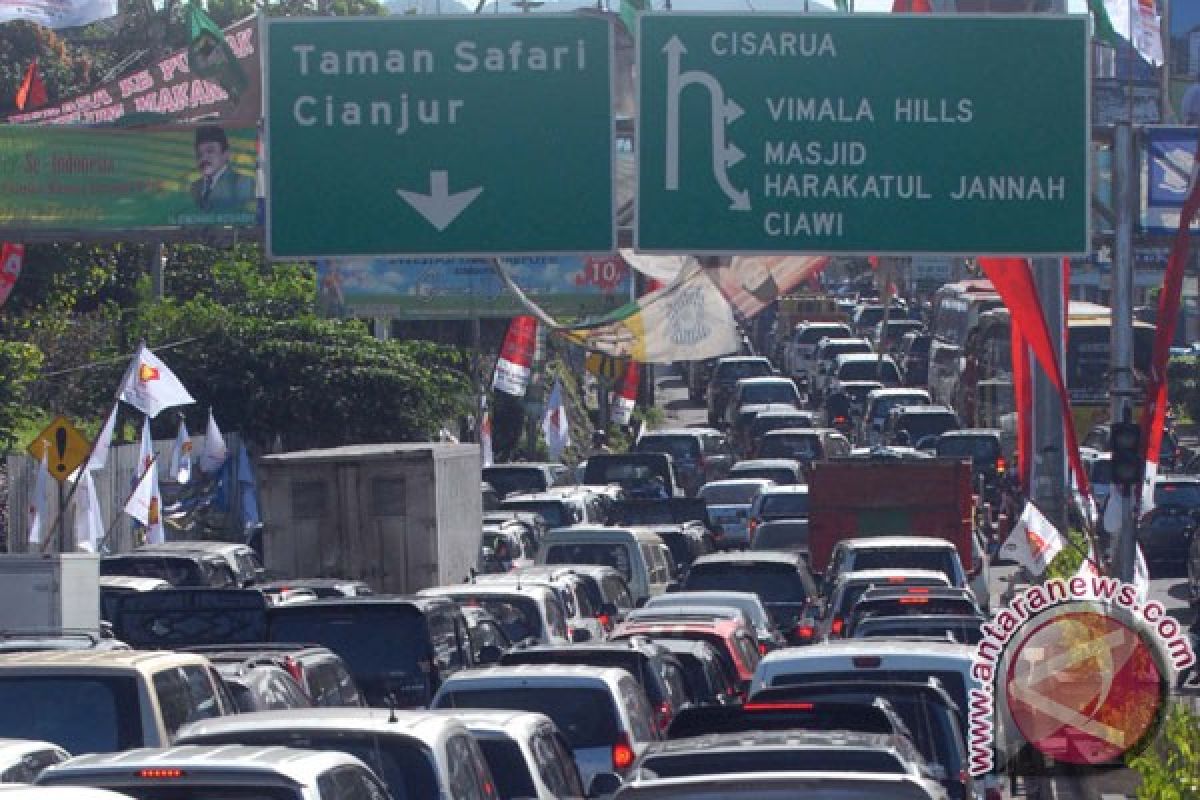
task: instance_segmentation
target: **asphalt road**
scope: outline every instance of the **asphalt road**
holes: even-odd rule
[[[1128,769],[1116,769],[1099,773],[1093,772],[1083,776],[1062,776],[1049,780],[1018,782],[1015,796],[1045,800],[1125,800],[1134,796],[1137,784],[1137,776]],[[664,411],[665,419],[660,427],[707,427],[705,407],[689,402],[685,385],[670,367],[655,367],[656,404]],[[1181,563],[1178,570],[1154,569],[1151,574],[1150,598],[1162,604],[1169,614],[1178,620],[1185,630],[1193,620],[1194,614],[1188,607],[1186,589],[1186,574]],[[1017,568],[1010,566],[993,566],[991,572],[992,609],[996,609],[1013,581]]]

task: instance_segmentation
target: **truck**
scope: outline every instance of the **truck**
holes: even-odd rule
[[[793,332],[797,324],[809,322],[849,323],[850,319],[848,314],[839,308],[837,302],[833,297],[821,294],[794,293],[781,296],[777,302],[774,326],[775,340],[769,350],[775,357],[777,363],[787,371],[785,352],[792,339]]]
[[[4,588],[0,605],[0,630],[12,633],[19,632],[40,633],[71,632],[100,635],[100,619],[99,557],[93,553],[32,553],[0,553],[0,583]]]
[[[824,573],[835,545],[843,539],[894,535],[938,537],[949,541],[955,545],[963,564],[973,564],[973,532],[975,509],[972,487],[972,466],[969,461],[950,458],[911,459],[880,457],[868,459],[838,459],[814,463],[809,481],[809,564],[814,573]]]
[[[269,574],[285,578],[340,578],[366,581],[376,592],[403,593],[467,580],[477,561],[482,545],[481,459],[478,445],[431,443],[385,443],[301,451],[265,456],[257,464],[262,509],[264,565]]]

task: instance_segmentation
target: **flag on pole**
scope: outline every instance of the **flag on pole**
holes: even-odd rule
[[[517,397],[524,397],[529,382],[536,346],[538,322],[533,316],[517,316],[509,325],[494,372],[492,388]]]
[[[119,399],[135,407],[151,418],[167,408],[196,402],[171,370],[142,343],[123,379],[118,395]]]
[[[492,420],[490,410],[487,405],[486,394],[482,399],[482,414],[479,428],[482,466],[487,467],[492,466],[494,462]]]
[[[198,465],[201,471],[208,473],[214,473],[221,468],[228,456],[228,451],[222,434],[210,409],[205,436],[204,446],[200,456]]]
[[[1145,603],[1149,596],[1150,586],[1150,582],[1148,568],[1140,543],[1135,545],[1136,553],[1134,575],[1134,585],[1138,593],[1140,603]]]
[[[138,463],[135,471],[134,480],[135,487],[150,467],[154,460],[153,440],[151,434],[149,420],[147,416],[144,421],[140,439],[139,454]]]
[[[1119,46],[1122,40],[1130,43],[1142,58],[1152,66],[1162,66],[1164,58],[1161,36],[1161,21],[1155,6],[1155,0],[1087,0],[1094,21],[1095,37],[1115,48]]]
[[[192,468],[192,459],[193,443],[184,421],[181,417],[178,432],[173,444],[169,470],[170,475],[178,484],[185,484],[189,482]]]
[[[0,244],[0,306],[4,305],[10,294],[20,274],[23,265],[24,251],[24,244],[4,242]]]
[[[637,401],[640,378],[640,371],[638,362],[630,361],[627,365],[620,385],[615,395],[611,413],[613,421],[620,425],[628,425]]]
[[[1018,562],[1034,575],[1040,575],[1045,572],[1047,566],[1065,545],[1063,538],[1056,528],[1047,520],[1032,502],[1028,502],[1024,510],[1003,546],[1002,551],[1006,557]]]
[[[119,403],[115,403],[95,441],[86,466],[86,471],[90,471],[102,469],[106,466],[108,454],[110,449],[119,407]]]
[[[187,50],[189,71],[195,76],[215,80],[235,101],[247,87],[249,82],[241,65],[226,39],[222,30],[205,12],[195,0],[190,1],[187,9],[190,37]]]
[[[28,542],[32,544],[41,543],[46,532],[44,529],[48,518],[47,492],[50,475],[48,465],[48,456],[49,444],[43,440],[43,452],[28,509]]]
[[[162,500],[159,488],[157,462],[153,461],[145,471],[126,504],[124,511],[145,527],[145,542],[150,545],[165,542],[165,534],[162,519]]]
[[[564,403],[561,382],[556,379],[546,407],[546,411],[542,424],[542,428],[547,444],[549,457],[553,460],[558,460],[564,451],[570,444],[569,423]]]
[[[928,0],[893,0],[892,13],[905,12],[932,13],[932,8]]]
[[[74,501],[74,522],[73,526],[74,540],[77,548],[89,552],[96,552],[105,534],[104,526],[98,498],[90,470],[80,470]]]
[[[48,100],[47,90],[38,68],[37,58],[34,58],[30,64],[14,98],[14,103],[18,110],[27,110],[32,111],[46,104]]]

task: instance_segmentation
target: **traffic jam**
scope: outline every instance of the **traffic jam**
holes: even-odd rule
[[[988,337],[1006,326],[1005,311],[983,280],[944,286],[927,306],[838,292],[785,296],[765,336],[746,332],[743,353],[660,370],[659,398],[671,412],[619,453],[598,433],[585,462],[503,462],[481,468],[475,446],[427,444],[463,454],[464,474],[481,476],[481,517],[471,529],[437,534],[470,562],[462,579],[413,579],[421,558],[453,563],[451,552],[417,553],[413,529],[370,548],[363,537],[334,558],[329,543],[303,526],[306,499],[291,488],[291,563],[304,564],[285,577],[269,539],[266,556],[242,543],[178,539],[100,558],[100,632],[6,634],[0,646],[0,779],[56,787],[91,787],[86,797],[183,798],[623,798],[828,797],[990,800],[1035,794],[1029,779],[997,748],[987,770],[972,769],[973,692],[981,689],[975,654],[1010,584],[1022,569],[1000,553],[1022,507],[1010,426],[986,400]],[[940,350],[957,339],[977,343],[966,355],[979,386],[948,378]],[[1103,307],[1072,304],[1072,343],[1103,323]],[[1186,495],[1196,478],[1158,477],[1162,491]],[[1168,540],[1151,524],[1147,546],[1157,566]],[[1096,488],[1109,455],[1087,450]],[[1190,532],[1179,530],[1171,558],[1185,558]],[[409,572],[402,583],[386,567],[402,557]],[[341,577],[319,564],[341,563]]]

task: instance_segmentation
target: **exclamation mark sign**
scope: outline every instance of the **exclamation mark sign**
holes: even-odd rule
[[[60,427],[55,431],[55,445],[58,456],[55,468],[58,473],[66,473],[66,465],[65,460],[67,445],[67,432],[64,428]]]

